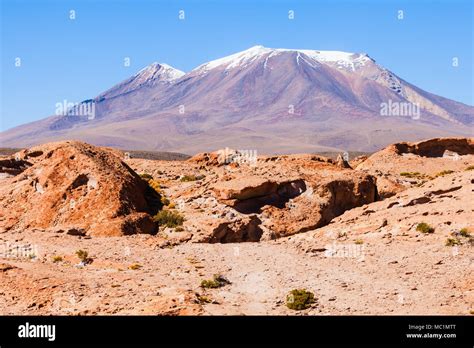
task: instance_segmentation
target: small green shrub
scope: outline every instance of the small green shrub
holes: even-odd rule
[[[170,228],[174,228],[182,225],[184,221],[184,217],[177,212],[168,210],[160,210],[153,218],[153,220],[160,226],[165,226]]]
[[[444,176],[455,172],[452,170],[444,170],[440,172],[435,175],[435,177],[437,177]]]
[[[212,301],[212,299],[207,296],[201,295],[196,295],[197,301],[200,304],[211,303]]]
[[[161,195],[161,203],[165,206],[169,206],[170,202],[170,200],[163,195],[162,197]]]
[[[416,172],[401,172],[400,175],[401,176],[408,178],[412,178],[418,180],[424,180],[425,182],[428,180],[432,180],[433,178],[433,177],[422,173]]]
[[[182,182],[185,182],[194,181],[198,180],[196,176],[194,175],[185,175],[180,178],[181,183]]]
[[[92,263],[93,259],[88,256],[88,252],[83,250],[79,250],[75,252],[77,256],[83,264],[87,264]]]
[[[357,239],[353,242],[358,245],[359,245],[363,244],[363,240],[361,239]]]
[[[214,275],[212,280],[203,280],[201,283],[201,287],[204,288],[219,288],[229,284],[231,284],[231,282],[224,277],[220,275]]]
[[[63,261],[63,257],[61,256],[53,256],[52,260],[54,263],[61,262]]]
[[[143,174],[140,174],[140,177],[145,180],[147,181],[149,180],[153,180],[153,176],[149,174],[145,173],[141,173]]]
[[[179,226],[175,228],[175,231],[178,232],[183,232],[184,230],[184,228],[180,226]]]
[[[474,165],[468,165],[470,166],[466,167],[465,171],[467,171],[474,170]]]
[[[155,190],[156,192],[157,193],[161,195],[162,193],[161,186],[158,180],[151,179],[147,181],[149,186]]]
[[[434,232],[434,228],[427,224],[428,223],[422,222],[417,225],[416,230],[423,233],[432,233]]]
[[[157,211],[162,209],[163,206],[167,206],[170,204],[170,200],[165,196],[162,190],[160,182],[156,180],[154,180],[152,176],[148,174],[142,174],[142,178],[147,182],[149,187],[154,191],[151,195],[149,193],[149,201],[157,200],[159,199],[159,203],[155,202],[155,203],[150,205],[155,206]],[[150,197],[154,195],[156,197]]]
[[[133,264],[128,267],[131,270],[138,270],[142,268],[142,266],[140,264],[136,263]]]
[[[342,238],[347,236],[347,232],[343,231],[339,231],[338,234],[337,238]]]
[[[85,261],[88,257],[88,252],[83,250],[80,250],[76,251],[76,254],[81,261]]]
[[[303,310],[311,307],[311,304],[315,303],[314,294],[304,289],[293,289],[287,296],[287,302],[286,304],[289,309],[296,310]]]
[[[401,171],[400,176],[402,176],[410,178],[416,178],[420,176],[421,174],[418,172],[402,172]]]
[[[466,228],[462,228],[459,232],[459,233],[462,237],[466,237],[466,238],[470,237],[470,234],[468,229]]]
[[[457,238],[448,238],[446,241],[445,245],[447,246],[451,246],[460,245],[461,243],[461,241]]]

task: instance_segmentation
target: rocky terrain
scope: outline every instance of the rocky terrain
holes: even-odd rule
[[[139,314],[160,315],[267,314],[290,315],[399,314],[474,314],[474,281],[472,265],[474,225],[474,138],[437,138],[414,143],[396,143],[370,156],[332,159],[310,154],[261,156],[228,149],[198,154],[185,161],[167,161],[130,158],[124,152],[73,141],[65,141],[40,145],[0,159],[0,314]],[[294,289],[306,289],[314,293],[315,301],[309,308],[297,311],[287,307],[287,294]]]

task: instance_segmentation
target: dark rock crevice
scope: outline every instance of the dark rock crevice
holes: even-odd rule
[[[306,184],[302,179],[288,182],[279,183],[273,183],[274,187],[273,186],[269,193],[264,195],[236,201],[233,208],[241,213],[246,214],[261,213],[261,207],[268,205],[282,209],[290,199],[294,198],[306,191]]]

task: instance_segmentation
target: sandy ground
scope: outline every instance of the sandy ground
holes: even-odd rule
[[[13,238],[2,237],[2,242],[8,241],[12,245],[32,244],[38,252],[38,258],[23,261],[6,260],[8,264],[19,268],[1,272],[0,314],[155,314],[164,313],[197,314],[297,314],[468,314],[473,308],[472,248],[468,245],[449,249],[441,243],[445,240],[438,235],[421,236],[415,232],[388,238],[385,231],[364,235],[364,244],[339,243],[342,252],[335,256],[328,256],[332,239],[323,236],[319,246],[305,253],[298,246],[297,236],[290,239],[256,243],[220,244],[189,244],[160,249],[155,247],[151,237],[135,236],[120,238],[104,238],[82,239],[72,236],[60,236],[49,233],[26,232]],[[293,288],[305,288],[315,293],[317,302],[313,308],[300,312],[290,311],[285,305],[286,294]],[[200,289],[200,280],[212,278],[213,274],[224,274],[233,283],[219,289]],[[94,260],[92,264],[77,268],[78,259],[74,254],[77,249],[87,250]],[[193,303],[197,293],[219,303],[199,305]],[[53,263],[53,255],[63,255],[64,261]],[[142,265],[142,269],[130,270],[129,266],[136,263]]]

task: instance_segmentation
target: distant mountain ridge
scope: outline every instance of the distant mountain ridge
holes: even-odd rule
[[[365,53],[267,48],[262,46],[255,46],[244,51],[202,64],[186,74],[166,64],[154,63],[94,98],[95,116],[92,120],[85,117],[54,116],[14,128],[0,134],[2,146],[28,146],[53,140],[78,139],[98,145],[145,150],[173,151],[191,154],[227,147],[245,149],[255,149],[263,153],[307,152],[344,150],[361,151],[373,151],[390,143],[442,136],[471,136],[474,117],[474,107],[431,94],[405,81],[377,63]],[[419,106],[419,115],[382,115],[381,106],[388,103],[402,106],[411,104]]]

